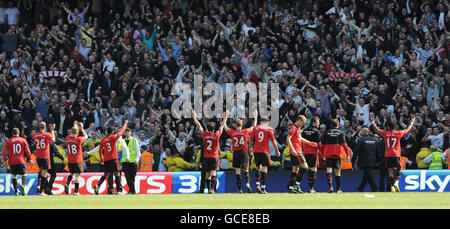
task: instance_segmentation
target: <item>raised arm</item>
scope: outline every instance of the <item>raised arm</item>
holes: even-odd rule
[[[56,126],[54,122],[53,124],[50,125],[50,130],[51,136],[52,136],[50,140],[51,142],[55,142],[56,138],[54,132]]]
[[[201,132],[203,132],[204,131],[201,124],[200,123],[197,119],[196,117],[196,113],[193,111],[191,115],[192,115],[193,120],[195,124],[200,131]]]
[[[406,128],[406,132],[410,132],[411,131],[413,126],[415,122],[415,116],[412,116],[411,119],[409,126]]]
[[[376,120],[371,117],[370,120],[374,129],[376,133],[379,133],[380,131],[380,129],[376,126],[375,121]]]
[[[121,135],[122,136],[126,129],[127,128],[128,120],[126,120],[123,125],[121,129],[119,131],[116,136],[117,136],[118,139]]]
[[[220,131],[218,132],[222,132],[222,131],[226,124],[227,119],[229,115],[229,112],[227,111],[223,113],[222,117],[223,119],[221,124],[218,130]]]

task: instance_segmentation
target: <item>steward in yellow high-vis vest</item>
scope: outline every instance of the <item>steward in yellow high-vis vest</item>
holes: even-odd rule
[[[122,169],[125,174],[126,179],[129,189],[129,193],[132,194],[136,194],[135,189],[135,179],[137,171],[137,165],[139,165],[141,154],[139,145],[138,140],[137,138],[131,136],[132,134],[132,130],[130,129],[126,129],[124,135],[124,140],[129,152],[129,159],[122,157],[121,163],[122,161]]]
[[[438,152],[438,147],[434,145],[431,145],[430,148],[431,152],[424,160],[425,163],[429,164],[429,169],[443,169],[443,162],[442,154],[439,150]]]

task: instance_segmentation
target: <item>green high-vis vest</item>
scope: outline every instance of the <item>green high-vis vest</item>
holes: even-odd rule
[[[139,147],[139,145],[136,138],[134,137],[130,137],[130,139],[127,145],[127,146],[129,150],[130,158],[129,162],[131,163],[135,163],[136,162],[137,152],[137,147]],[[124,154],[121,161],[122,162],[126,162],[126,158]],[[126,140],[124,138],[124,140],[126,144]]]
[[[429,169],[443,169],[443,166],[441,158],[441,152],[437,151],[430,153],[432,160],[429,166]]]

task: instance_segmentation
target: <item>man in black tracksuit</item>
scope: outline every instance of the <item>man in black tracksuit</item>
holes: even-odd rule
[[[359,168],[363,170],[363,178],[361,184],[357,188],[361,193],[366,185],[368,182],[371,187],[373,192],[377,192],[377,187],[372,174],[372,169],[376,167],[378,147],[377,140],[374,136],[371,136],[368,128],[364,128],[360,131],[362,136],[358,139],[352,159],[352,164],[355,164],[356,160]]]

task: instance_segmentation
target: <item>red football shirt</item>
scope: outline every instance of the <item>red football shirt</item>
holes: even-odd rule
[[[219,156],[219,143],[220,137],[222,133],[221,131],[216,131],[218,132],[211,133],[205,132],[201,132],[201,135],[204,146],[204,158],[218,158]]]
[[[248,136],[249,136],[251,132],[251,128],[247,128],[245,129],[236,130],[234,129],[228,129],[227,133],[231,138],[233,140],[232,149],[234,151],[244,150],[248,150]]]
[[[302,153],[301,134],[301,129],[294,124],[290,126],[288,130],[288,136],[292,136],[290,140],[295,152],[300,153]],[[293,152],[291,148],[290,147],[289,151],[291,155]]]
[[[99,146],[99,154],[102,161],[107,161],[115,159],[118,159],[117,149],[116,142],[119,137],[123,134],[126,128],[125,124],[119,132],[115,135],[106,136],[101,139]]]
[[[254,141],[254,152],[257,153],[265,153],[269,154],[269,140],[270,140],[275,143],[275,138],[273,133],[273,129],[269,126],[262,125],[258,125],[254,127],[252,132],[250,136]]]
[[[25,152],[27,155],[27,157],[31,159],[31,154],[28,143],[27,143],[26,139],[25,139],[21,137],[12,137],[6,141],[4,148],[3,157],[4,162],[8,157],[8,164],[11,165],[24,164],[25,162]]]
[[[385,157],[400,157],[401,155],[401,146],[400,141],[403,136],[407,133],[406,130],[390,131],[384,130],[380,130],[379,133],[383,138],[385,142]]]
[[[52,134],[49,133],[45,133],[37,132],[32,135],[32,138],[35,144],[36,148],[36,158],[39,159],[49,159],[50,157],[50,142],[52,138]]]
[[[86,140],[86,138],[82,137],[73,137],[69,135],[69,136],[66,137],[67,153],[68,157],[68,163],[83,163],[82,146],[82,145]]]

